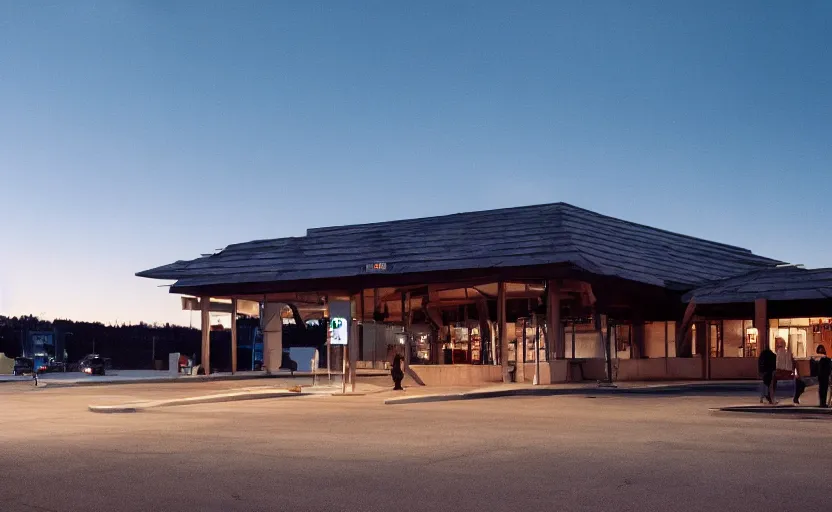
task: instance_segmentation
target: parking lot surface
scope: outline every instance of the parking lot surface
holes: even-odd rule
[[[310,397],[174,407],[133,414],[103,415],[87,412],[87,404],[182,396],[241,387],[239,382],[210,382],[51,389],[12,384],[0,385],[0,463],[4,469],[0,484],[0,510],[9,511],[289,510],[330,511],[591,510],[671,511],[730,510],[802,510],[829,502],[828,454],[832,452],[832,424],[828,420],[793,417],[712,415],[710,407],[753,402],[750,396],[572,396],[512,398],[389,406],[382,405],[384,394],[344,397]]]

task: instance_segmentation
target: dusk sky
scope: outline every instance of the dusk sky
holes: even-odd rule
[[[832,1],[451,2],[441,1],[312,2],[0,1],[0,314],[103,321],[188,323],[189,317],[161,282],[134,277],[135,272],[252,239],[302,235],[307,228],[561,201],[647,225],[746,247],[760,254],[813,267],[832,266]]]

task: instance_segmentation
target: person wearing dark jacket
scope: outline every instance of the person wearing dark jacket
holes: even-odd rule
[[[827,407],[827,397],[830,381],[830,377],[832,374],[832,360],[827,355],[825,346],[819,345],[816,350],[817,353],[820,357],[815,364],[816,364],[818,382],[819,404],[820,407]]]
[[[777,358],[775,353],[770,348],[766,347],[760,354],[758,358],[758,369],[762,379],[766,391],[762,398],[766,399],[770,404],[774,404],[775,397],[774,390],[774,376],[777,364]]]
[[[391,370],[391,376],[394,382],[394,390],[403,390],[402,383],[404,376],[404,372],[402,367],[403,359],[402,355],[396,354],[394,358],[393,364]]]

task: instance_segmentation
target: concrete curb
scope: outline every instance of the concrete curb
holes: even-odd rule
[[[709,409],[713,413],[726,413],[749,414],[782,415],[793,415],[804,416],[808,415],[815,416],[832,416],[832,409],[813,406],[806,406],[784,405],[779,406],[763,405],[754,405],[750,406],[733,406]]]
[[[39,386],[56,388],[90,386],[144,384],[167,383],[190,383],[269,379],[312,378],[312,372],[296,372],[292,374],[287,371],[286,373],[254,375],[250,374],[242,375],[203,376],[154,377],[119,380],[98,380],[93,377],[87,380],[64,382],[49,379],[49,377],[39,377]],[[375,377],[389,375],[389,372],[371,371],[358,372],[357,377]],[[33,381],[31,377],[12,378],[0,380],[0,385],[9,382],[22,382]],[[325,378],[327,374],[318,373],[318,378]],[[113,370],[115,377],[118,370]]]
[[[105,405],[100,406],[92,405],[88,406],[89,412],[102,413],[132,413],[154,408],[187,405],[205,404],[263,399],[296,397],[313,395],[313,393],[293,392],[286,390],[270,390],[255,392],[249,391],[173,399],[133,403],[109,406]]]
[[[586,395],[590,396],[605,395],[677,395],[695,393],[718,393],[753,392],[759,389],[759,383],[740,382],[736,383],[705,384],[701,383],[670,385],[664,386],[660,385],[628,388],[606,387],[590,388],[527,388],[484,390],[456,393],[392,398],[385,400],[383,404],[390,405],[484,399],[523,396],[563,396]]]

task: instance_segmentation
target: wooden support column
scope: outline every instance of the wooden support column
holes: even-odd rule
[[[571,328],[571,359],[576,359],[576,325],[575,318],[573,318]]]
[[[491,352],[491,340],[492,342],[491,330],[489,324],[489,309],[486,300],[483,298],[476,301],[478,320],[480,331],[480,360],[482,364],[487,364],[490,356],[493,362],[493,355]]]
[[[364,298],[362,290],[357,297],[355,305],[355,314],[356,318],[353,323],[354,332],[349,335],[348,343],[349,371],[349,382],[351,387],[351,391],[355,393],[356,387],[356,381],[358,353],[361,335],[361,326],[364,316]]]
[[[520,337],[516,337],[516,323],[514,329],[516,338],[515,347],[515,381],[519,383],[524,383],[525,381],[526,345],[527,340],[526,337],[526,321],[522,323],[523,327],[523,331]]]
[[[508,357],[509,353],[509,347],[506,329],[506,282],[498,282],[497,310],[498,324],[498,338],[500,350],[500,363],[502,368],[503,382],[510,382],[509,365]]]
[[[709,326],[707,322],[700,322],[695,322],[695,339],[697,356],[701,358],[702,364],[702,379],[708,379],[709,346],[708,342],[709,338]]]
[[[206,376],[210,374],[210,297],[201,297],[200,301],[201,305],[201,334],[202,338],[201,355],[201,366],[204,370]]]
[[[548,356],[550,360],[555,359],[565,359],[565,342],[561,323],[560,292],[561,286],[559,280],[549,280],[547,284],[547,330],[549,345]]]
[[[593,310],[593,316],[594,330],[596,331],[597,337],[605,362],[605,369],[606,381],[611,384],[612,381],[612,356],[610,339],[607,330],[607,317],[598,313],[597,310]]]
[[[237,362],[238,357],[237,350],[238,345],[237,322],[237,305],[238,307],[237,299],[232,298],[231,303],[231,320],[230,324],[231,334],[231,373],[236,375],[238,360]]]
[[[263,334],[263,364],[268,374],[277,373],[280,369],[282,362],[283,349],[282,336],[282,317],[281,315],[284,304],[275,302],[265,302],[263,310],[263,318],[261,318],[261,326]]]
[[[768,332],[769,326],[767,311],[767,299],[755,299],[755,307],[754,326],[757,330],[757,356],[766,348],[769,348],[769,336]]]
[[[402,319],[402,323],[405,334],[404,359],[404,367],[403,369],[406,373],[410,367],[412,342],[411,337],[411,328],[412,316],[410,310],[410,292],[402,292],[401,297]]]

